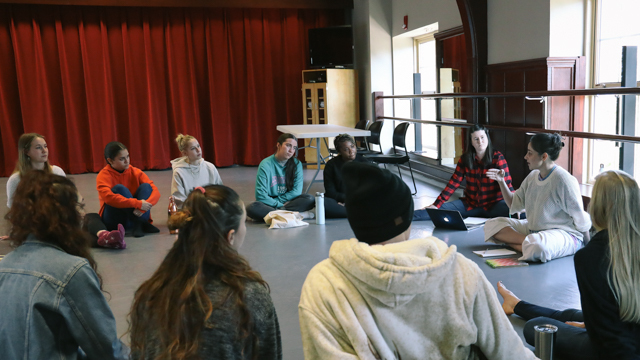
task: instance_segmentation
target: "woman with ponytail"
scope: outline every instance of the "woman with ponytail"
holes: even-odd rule
[[[315,198],[308,194],[302,194],[303,180],[302,164],[295,156],[297,152],[297,139],[293,134],[285,133],[277,138],[276,152],[262,161],[259,166],[256,180],[255,193],[256,201],[247,206],[247,216],[255,220],[262,221],[269,212],[279,209],[300,212],[304,218],[313,218],[314,214],[310,211],[315,205]]]
[[[96,273],[97,265],[91,254],[88,234],[81,229],[82,208],[75,185],[69,179],[41,170],[32,170],[23,175],[15,191],[13,205],[5,217],[11,224],[10,240],[16,248],[0,261],[0,358],[8,359],[128,359],[128,349],[117,337],[115,319],[102,292],[102,280]]]
[[[501,217],[488,220],[484,228],[485,241],[506,244],[523,254],[520,260],[547,262],[556,258],[572,255],[590,240],[588,230],[592,227],[589,216],[583,209],[583,203],[577,179],[570,173],[555,163],[564,145],[559,134],[538,133],[531,138],[525,158],[531,171],[522,183],[519,189],[513,193],[509,191],[504,170],[496,169],[489,169],[486,174],[489,178],[497,181],[501,189],[506,204],[510,209],[510,214],[526,210],[527,219],[523,220]]]
[[[586,246],[575,254],[574,264],[581,301],[582,310],[571,309],[560,311],[544,308],[520,300],[500,282],[497,289],[504,299],[503,308],[507,315],[516,314],[529,321],[525,324],[524,331],[525,338],[529,344],[534,345],[534,325],[551,324],[558,327],[555,345],[556,355],[565,359],[640,359],[640,273],[640,190],[636,181],[623,171],[608,171],[597,176],[590,204],[589,213],[597,233]]]
[[[209,185],[195,188],[188,196],[182,209],[171,216],[169,223],[169,229],[179,229],[178,239],[152,277],[141,285],[135,294],[130,316],[130,332],[133,359],[282,359],[279,324],[266,282],[262,278],[237,251],[242,244],[246,233],[244,205],[235,191],[223,185]]]

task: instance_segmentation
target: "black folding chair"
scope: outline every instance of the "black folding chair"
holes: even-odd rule
[[[400,178],[402,179],[402,175],[399,166],[401,164],[408,164],[415,191],[412,195],[417,194],[417,189],[411,166],[410,162],[409,153],[406,146],[406,133],[411,123],[405,122],[400,124],[394,129],[393,138],[393,154],[383,154],[365,155],[365,157],[377,163],[388,164],[394,164],[397,166]],[[399,154],[396,149],[396,147],[404,148],[405,154]],[[374,139],[379,146],[379,133],[378,132],[378,138]],[[370,138],[368,143],[374,143]],[[372,124],[369,131],[377,122]],[[382,124],[382,121],[378,122]]]

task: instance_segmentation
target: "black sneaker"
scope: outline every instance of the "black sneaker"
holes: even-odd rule
[[[150,223],[148,222],[142,222],[141,227],[142,225],[142,231],[144,231],[144,233],[159,233],[160,231],[159,229]]]

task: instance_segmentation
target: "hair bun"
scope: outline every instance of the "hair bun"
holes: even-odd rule
[[[182,210],[177,212],[172,215],[171,216],[168,221],[168,227],[171,231],[172,230],[178,229],[182,227],[187,223],[192,220],[191,214],[187,211],[186,210]]]

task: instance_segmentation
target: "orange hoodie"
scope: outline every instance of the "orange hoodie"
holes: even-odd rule
[[[106,165],[99,173],[96,180],[100,203],[100,209],[99,214],[102,216],[105,204],[109,205],[116,208],[128,208],[141,209],[142,201],[134,198],[126,198],[121,195],[113,193],[111,189],[116,185],[121,184],[128,188],[133,195],[142,183],[149,183],[153,189],[151,195],[146,201],[151,203],[152,205],[156,205],[160,197],[160,193],[155,185],[143,171],[130,165],[122,174],[113,169],[110,165]]]

